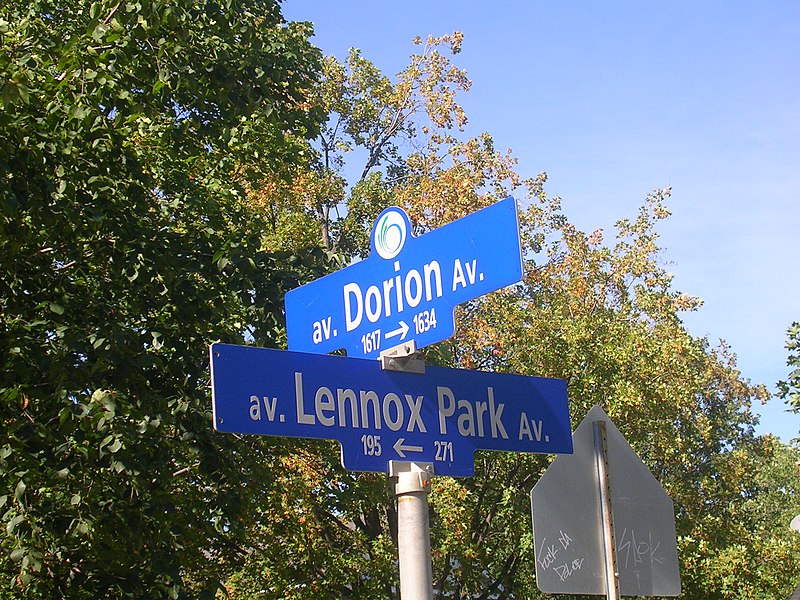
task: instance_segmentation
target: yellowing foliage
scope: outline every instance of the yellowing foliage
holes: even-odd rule
[[[658,225],[669,216],[669,189],[654,190],[634,217],[618,221],[614,234],[598,229],[587,235],[570,222],[559,198],[545,194],[546,173],[527,178],[520,175],[512,152],[498,151],[489,133],[462,140],[466,116],[457,99],[471,82],[447,57],[458,53],[463,36],[458,34],[417,40],[408,66],[392,81],[354,49],[342,64],[329,56],[316,101],[330,116],[312,148],[313,160],[286,180],[272,181],[251,195],[269,223],[267,242],[281,248],[318,242],[350,259],[366,255],[371,224],[382,209],[394,204],[407,210],[418,236],[510,195],[517,197],[525,266],[524,282],[458,307],[456,337],[424,351],[428,361],[450,366],[564,378],[568,384],[571,416],[575,425],[592,405],[601,404],[675,501],[685,598],[744,598],[754,565],[775,568],[775,577],[759,577],[755,589],[764,597],[787,593],[792,575],[778,563],[800,557],[797,544],[783,538],[769,519],[758,519],[759,536],[748,535],[758,510],[744,501],[765,496],[756,476],[773,450],[770,441],[754,436],[751,404],[768,398],[766,389],[741,377],[731,348],[691,336],[682,325],[682,312],[701,309],[703,300],[673,288],[673,276],[663,268],[658,243]],[[434,583],[443,596],[463,599],[503,591],[516,597],[536,597],[528,493],[548,464],[548,456],[478,452],[475,477],[461,480],[436,478],[431,495]],[[340,594],[328,573],[350,574],[352,597],[367,597],[379,588],[391,598],[395,503],[377,478],[347,474],[308,453],[284,465],[291,472],[279,514],[294,524],[289,532],[273,519],[260,535],[288,539],[286,555],[326,583],[314,593]],[[250,568],[264,562],[276,570],[278,554],[263,548],[264,558],[252,557]],[[787,474],[775,472],[774,479],[786,483]],[[370,559],[383,566],[370,569]]]

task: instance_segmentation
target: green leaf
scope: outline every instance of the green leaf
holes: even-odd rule
[[[152,345],[155,350],[159,350],[163,347],[162,334],[159,332],[152,331],[151,333],[152,341]]]
[[[8,535],[13,535],[15,530],[17,526],[25,520],[25,515],[16,515],[9,520],[6,528]]]
[[[24,496],[27,487],[24,481],[20,480],[17,485],[15,489],[15,498],[21,503]]]
[[[22,559],[26,554],[27,552],[27,548],[19,548],[15,550],[10,554],[10,559],[13,561],[18,561]]]
[[[99,42],[103,39],[105,35],[108,30],[107,26],[103,24],[98,24],[92,32],[92,37],[95,41]]]
[[[23,83],[18,81],[13,83],[14,88],[19,99],[25,104],[30,104],[30,99],[29,90],[27,86]]]
[[[256,188],[265,174],[292,164],[304,132],[315,129],[321,117],[293,107],[311,98],[319,57],[305,36],[288,37],[276,1],[211,3],[209,12],[187,0],[140,2],[121,2],[48,3],[0,0],[3,50],[0,54],[0,305],[3,366],[0,370],[0,452],[9,454],[0,464],[5,477],[0,499],[7,529],[0,597],[50,597],[57,576],[62,596],[157,597],[195,593],[220,576],[203,554],[208,547],[221,548],[220,561],[241,564],[234,550],[246,528],[218,532],[212,519],[234,524],[251,505],[248,490],[209,517],[207,502],[251,470],[262,474],[262,450],[238,458],[240,440],[207,432],[207,365],[204,360],[210,340],[238,340],[257,318],[260,335],[280,340],[282,333],[267,317],[282,321],[282,284],[278,273],[256,268],[245,278],[224,263],[224,279],[210,258],[220,247],[229,261],[244,263],[247,254],[231,242],[259,245],[263,225],[243,191]],[[184,485],[177,491],[170,473],[190,459],[210,468],[197,472],[199,494]],[[26,574],[8,556],[21,545],[45,549],[56,574],[36,575],[35,569],[48,570],[29,549]],[[238,128],[242,147],[228,148],[220,140],[233,126]],[[305,280],[305,265],[281,265],[293,281]],[[248,309],[241,297],[244,291],[258,297],[260,314]],[[275,106],[271,123],[258,115],[261,103]],[[23,391],[32,400],[27,414],[20,414]],[[190,398],[192,403],[167,406],[172,398]],[[174,101],[163,96],[180,84]],[[199,439],[182,441],[187,431]],[[69,512],[81,517],[63,522]]]

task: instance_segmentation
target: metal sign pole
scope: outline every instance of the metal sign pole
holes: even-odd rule
[[[433,596],[428,497],[433,469],[433,463],[389,460],[389,476],[395,479],[395,493],[397,500],[398,530],[398,552],[401,600],[432,600]],[[381,365],[384,370],[391,370],[409,373],[424,374],[425,370],[424,360],[416,357],[416,343],[413,341],[399,345],[382,352],[380,356]]]
[[[433,467],[432,463],[421,463],[397,461],[390,461],[390,476],[396,478],[395,491],[397,499],[400,596],[401,600],[432,600],[433,596],[429,519],[428,496]]]
[[[620,599],[616,555],[616,547],[614,533],[611,500],[608,473],[608,463],[606,421],[599,420],[593,422],[594,434],[594,446],[597,469],[601,511],[602,517],[607,599],[616,600]]]

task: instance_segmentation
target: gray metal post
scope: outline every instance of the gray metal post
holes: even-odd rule
[[[595,458],[597,467],[601,512],[602,517],[607,599],[616,600],[620,598],[616,556],[616,551],[610,490],[608,476],[608,463],[606,425],[605,421],[593,421]]]
[[[401,600],[432,600],[433,596],[428,497],[431,479],[434,473],[432,463],[389,460],[389,476],[395,479],[395,494],[397,499],[400,594]],[[383,369],[410,373],[425,374],[425,361],[416,356],[416,343],[412,340],[381,352],[380,359]]]
[[[396,478],[395,487],[395,494],[397,498],[400,593],[401,600],[432,600],[433,596],[429,520],[428,496],[433,468],[432,463],[421,463],[398,461],[389,461],[390,477]]]

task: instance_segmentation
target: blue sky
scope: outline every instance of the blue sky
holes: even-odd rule
[[[587,233],[603,226],[608,240],[616,220],[634,216],[650,190],[672,186],[671,218],[660,226],[663,258],[677,289],[705,299],[705,306],[683,318],[691,334],[728,342],[736,353],[743,376],[774,391],[776,382],[787,375],[786,329],[800,319],[800,65],[800,3],[792,0],[755,2],[678,0],[660,4],[636,1],[410,1],[405,2],[285,0],[282,11],[287,19],[313,21],[316,34],[313,43],[342,60],[350,47],[357,47],[385,73],[393,76],[406,65],[413,36],[440,35],[458,30],[465,34],[462,53],[454,57],[457,65],[467,70],[474,87],[460,98],[470,120],[468,133],[490,132],[498,149],[512,148],[524,176],[548,172],[547,195],[561,197],[565,214]],[[760,432],[773,432],[786,442],[800,435],[800,415],[785,412],[785,405],[775,398],[762,408]]]

